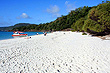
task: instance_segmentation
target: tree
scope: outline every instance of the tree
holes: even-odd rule
[[[85,20],[85,21],[84,25],[82,29],[87,32],[91,32],[89,33],[96,32],[103,32],[104,30],[104,26],[102,26],[95,21],[90,19],[89,19]],[[88,31],[88,30],[89,30],[90,31]]]
[[[72,25],[75,25],[71,27],[75,30],[73,31],[83,31],[82,27],[83,27],[85,19],[86,18],[81,18],[75,22],[76,23]]]

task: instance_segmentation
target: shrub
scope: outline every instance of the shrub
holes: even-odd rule
[[[83,32],[82,35],[87,35],[87,33]]]
[[[83,25],[83,30],[88,32],[88,29],[95,32],[103,32],[104,30],[104,26],[99,24],[95,21],[90,19],[87,19],[85,22],[84,27]]]

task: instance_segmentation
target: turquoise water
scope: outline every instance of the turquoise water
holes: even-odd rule
[[[12,36],[13,32],[1,32],[0,30],[0,40],[9,39],[15,38],[13,37]],[[25,32],[25,34],[28,34],[28,36],[37,35],[37,33],[39,34],[43,34],[43,32]]]

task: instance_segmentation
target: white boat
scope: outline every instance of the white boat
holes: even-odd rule
[[[23,34],[24,32],[17,31],[12,33],[15,33],[11,36],[27,36],[27,34]]]

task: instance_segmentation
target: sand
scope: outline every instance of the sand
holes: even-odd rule
[[[48,34],[46,35],[48,36],[41,35],[37,35],[33,36],[32,35],[30,39],[20,38],[13,39],[3,40],[0,41],[0,73],[110,73],[110,40],[103,40],[97,37],[92,37],[89,35],[82,35],[82,33],[73,32],[67,31],[69,32],[56,32]]]

